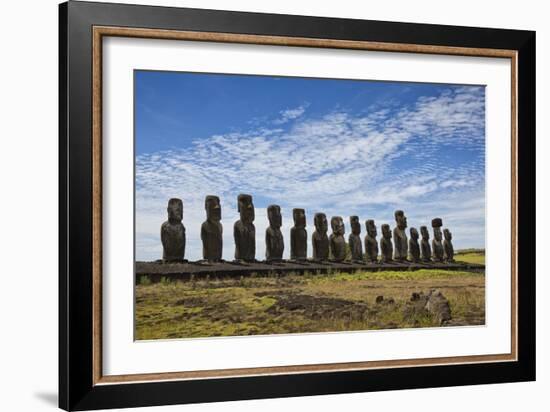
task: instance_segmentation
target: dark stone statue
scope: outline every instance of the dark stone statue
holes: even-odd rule
[[[384,224],[381,226],[382,232],[382,237],[380,241],[381,259],[381,263],[388,263],[393,261],[393,250],[392,237],[392,233],[388,224]]]
[[[361,231],[361,225],[358,216],[350,216],[350,224],[352,233],[349,236],[348,241],[350,249],[351,255],[351,259],[354,261],[363,261],[363,256],[362,243],[360,235]]]
[[[291,229],[290,233],[291,243],[291,260],[307,260],[307,240],[306,221],[305,210],[300,208],[293,208],[293,215],[294,225]]]
[[[255,213],[252,196],[247,194],[240,194],[238,197],[238,211],[240,215],[240,219],[234,223],[235,259],[239,261],[251,262],[255,261],[255,227],[253,223],[255,217]]]
[[[393,231],[394,251],[394,260],[399,262],[403,262],[407,261],[408,249],[408,245],[407,238],[405,230],[407,226],[407,219],[402,210],[398,210],[394,213],[396,224],[396,226]]]
[[[372,263],[376,263],[378,259],[378,254],[379,250],[377,240],[376,241],[377,233],[377,229],[374,220],[367,220],[365,224],[366,226],[367,234],[364,241],[365,245],[365,252],[367,261]]]
[[[432,226],[434,235],[434,239],[432,241],[432,245],[433,257],[434,261],[439,262],[444,262],[444,250],[442,242],[442,234],[441,230],[442,224],[442,218],[433,218],[432,221]]]
[[[421,225],[420,230],[422,236],[421,245],[421,258],[422,262],[431,262],[431,255],[432,255],[430,246],[429,239],[430,238],[428,229],[426,226],[422,226]]]
[[[327,234],[328,228],[328,224],[326,216],[324,213],[315,213],[314,220],[315,230],[312,236],[313,254],[313,259],[323,261],[329,259],[329,240]]]
[[[445,260],[448,262],[454,262],[454,248],[452,242],[452,234],[449,229],[444,229],[443,233],[444,235],[444,242],[443,240],[444,252]]]
[[[329,241],[331,254],[334,261],[339,262],[344,261],[346,257],[346,244],[344,236],[345,228],[342,217],[336,216],[331,218],[331,223],[332,233],[330,236]]]
[[[420,262],[420,246],[418,241],[419,237],[419,234],[416,228],[412,227],[410,229],[410,234],[411,238],[409,240],[409,250],[411,262],[418,263]]]
[[[280,206],[276,205],[270,205],[267,209],[269,222],[269,226],[266,230],[266,260],[271,261],[282,260],[284,248],[284,242],[282,233],[280,229],[282,225],[282,219]]]
[[[161,240],[163,247],[163,261],[168,262],[176,262],[184,260],[186,239],[185,232],[185,228],[182,223],[183,213],[183,204],[181,199],[173,198],[169,200],[167,208],[168,220],[161,225]]]
[[[204,259],[210,262],[218,262],[222,260],[223,238],[223,227],[221,223],[221,208],[219,196],[208,195],[205,199],[206,221],[202,223],[201,230],[201,238],[203,246],[203,259]]]

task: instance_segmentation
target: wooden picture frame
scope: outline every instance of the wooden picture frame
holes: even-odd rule
[[[279,15],[70,1],[59,6],[60,161],[59,334],[59,406],[67,410],[78,410],[328,394],[535,380],[535,374],[535,32],[524,31]],[[107,36],[193,41],[381,51],[446,55],[495,57],[512,60],[510,120],[512,133],[511,181],[512,187],[510,224],[512,228],[511,261],[511,353],[504,354],[309,365],[294,365],[269,367],[106,376],[102,372],[102,182],[109,177],[102,174],[102,39]]]

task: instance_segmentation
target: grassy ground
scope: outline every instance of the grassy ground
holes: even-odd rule
[[[454,257],[457,262],[473,263],[480,264],[485,264],[485,254],[484,250],[467,250],[469,251],[459,252]]]
[[[449,300],[453,318],[449,325],[477,325],[485,323],[485,275],[478,273],[437,270],[362,272],[351,274],[338,273],[319,275],[293,275],[261,277],[252,275],[238,279],[208,279],[172,282],[165,281],[154,284],[141,284],[136,287],[136,339],[157,339],[335,331],[438,326],[437,321],[427,314],[413,315],[405,310],[413,292],[428,292],[433,288],[439,289]],[[456,259],[479,259],[478,255],[463,254]],[[379,296],[385,297],[382,301],[376,302]]]

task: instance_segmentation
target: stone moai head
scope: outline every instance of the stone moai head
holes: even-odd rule
[[[407,226],[407,219],[402,210],[398,210],[394,213],[396,224],[396,225],[399,229],[404,230]]]
[[[221,222],[221,206],[219,196],[209,195],[205,197],[205,208],[206,212],[207,220],[213,222]]]
[[[173,224],[181,222],[183,217],[183,204],[181,199],[173,198],[169,200],[167,208],[168,218],[169,222]]]
[[[300,228],[305,228],[306,226],[306,221],[305,210],[301,208],[294,208],[293,211],[293,218],[295,227]]]
[[[361,232],[361,227],[360,223],[359,218],[358,216],[350,216],[350,220],[351,230],[354,235],[359,235]]]
[[[268,217],[270,225],[270,227],[275,228],[273,229],[278,229],[282,226],[282,222],[281,209],[279,205],[270,205],[267,209]]]
[[[336,216],[331,218],[331,226],[333,234],[338,235],[344,235],[345,231],[345,228],[344,223],[342,217],[338,216]]]
[[[368,219],[365,224],[368,235],[374,238],[376,238],[377,234],[377,229],[375,223],[375,221],[371,219]]]
[[[419,234],[416,228],[412,227],[410,229],[410,235],[413,240],[418,240],[419,238]]]
[[[244,223],[252,223],[255,218],[255,212],[253,203],[252,196],[247,194],[238,194],[238,211],[240,215],[240,220]]]
[[[449,229],[444,229],[443,232],[444,237],[447,241],[451,241],[452,239],[452,234]]]
[[[314,224],[316,229],[319,233],[323,233],[326,234],[328,230],[328,224],[326,216],[324,213],[316,213],[314,216]]]
[[[436,218],[432,219],[432,226],[434,233],[434,239],[438,241],[441,241],[442,239],[441,226],[442,228],[442,219],[440,218]]]
[[[425,240],[429,240],[430,237],[429,234],[428,228],[425,226],[421,226],[420,229],[421,234],[423,239]]]
[[[392,234],[390,229],[390,225],[388,224],[382,224],[381,228],[383,237],[386,239],[390,239],[392,238]]]

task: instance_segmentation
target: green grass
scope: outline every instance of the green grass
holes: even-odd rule
[[[195,279],[188,281],[171,281],[167,278],[158,283],[142,283],[136,286],[136,339],[159,339],[224,336],[315,332],[438,326],[430,316],[406,317],[403,312],[413,292],[428,292],[433,288],[439,289],[449,299],[453,317],[451,324],[460,325],[485,324],[485,274],[457,271],[433,270],[393,271],[321,274],[253,276],[236,279]],[[376,303],[377,296],[384,296],[386,302],[392,297],[394,303]]]
[[[458,262],[472,263],[479,264],[485,264],[485,253],[482,249],[481,251],[470,251],[463,253],[457,253],[455,256],[455,260]]]

